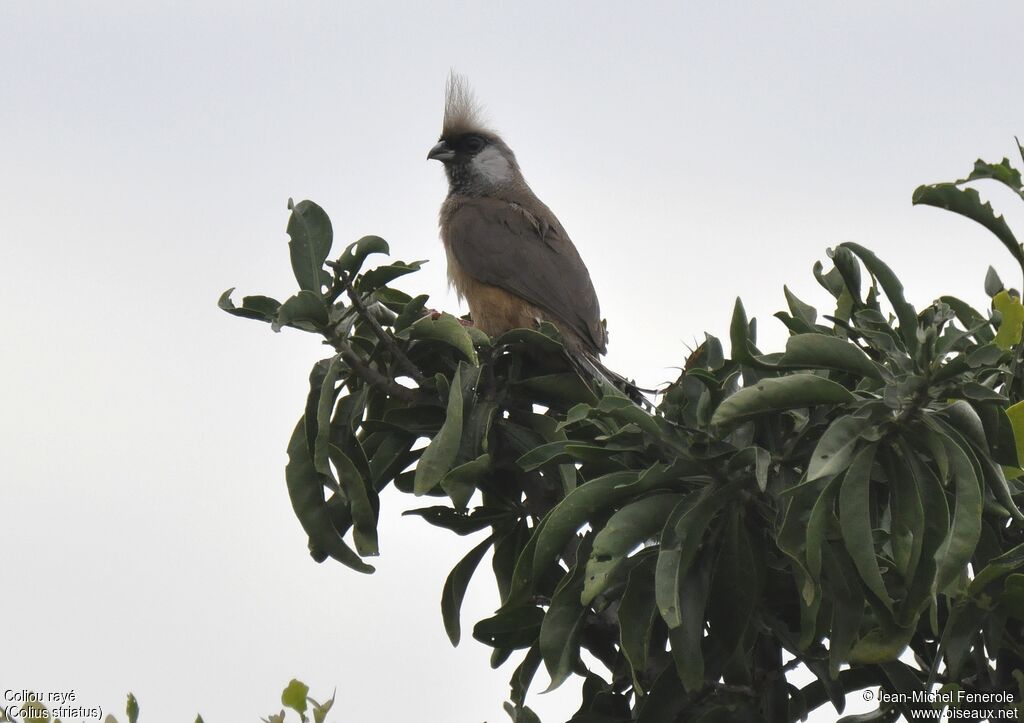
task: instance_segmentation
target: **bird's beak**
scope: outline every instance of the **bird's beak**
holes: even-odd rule
[[[433,159],[438,160],[444,163],[454,158],[455,153],[447,144],[445,140],[440,140],[428,153],[427,158],[428,160]]]

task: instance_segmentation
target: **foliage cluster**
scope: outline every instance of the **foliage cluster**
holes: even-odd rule
[[[993,308],[980,311],[952,295],[915,309],[894,272],[870,250],[851,242],[829,250],[830,269],[816,263],[813,275],[835,302],[825,317],[785,289],[787,309],[775,315],[791,332],[783,352],[763,353],[756,347],[756,325],[737,300],[727,345],[708,335],[651,411],[579,377],[567,363],[555,328],[516,329],[494,340],[390,285],[421,265],[397,261],[364,271],[368,255],[389,252],[383,239],[364,237],[329,262],[334,232],[322,208],[306,200],[294,206],[288,226],[292,267],[301,291],[284,302],[250,295],[237,308],[226,291],[219,306],[232,314],[322,335],[335,352],[312,367],[308,398],[288,446],[287,487],[315,560],[334,559],[360,572],[373,572],[381,494],[388,486],[431,502],[408,513],[460,535],[483,534],[448,576],[441,597],[442,619],[453,645],[461,639],[460,606],[471,578],[488,554],[502,606],[472,627],[473,638],[493,648],[494,667],[520,652],[506,708],[515,722],[537,721],[525,698],[542,663],[554,688],[574,674],[584,677],[582,701],[573,723],[795,721],[829,701],[841,713],[847,693],[871,686],[906,695],[857,720],[891,720],[931,704],[911,702],[914,692],[1021,693],[1024,663],[1024,518],[1016,501],[1024,488],[1021,296],[990,271],[984,283]],[[1024,197],[1020,174],[1005,159],[997,165],[980,161],[966,180],[917,188],[913,202],[950,209],[987,226],[1024,268],[1024,252],[1005,222],[965,182],[993,178]],[[797,689],[790,674],[799,665],[813,673],[814,682]]]

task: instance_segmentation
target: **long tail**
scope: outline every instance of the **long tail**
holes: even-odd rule
[[[614,394],[623,394],[639,406],[650,409],[654,404],[643,394],[657,394],[657,390],[641,388],[632,381],[609,369],[594,354],[584,351],[569,355],[571,360],[579,373],[586,379],[592,380],[605,392],[610,392]]]

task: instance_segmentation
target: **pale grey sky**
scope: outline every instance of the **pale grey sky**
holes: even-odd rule
[[[75,689],[81,704],[120,708],[129,689],[141,700],[143,723],[192,720],[198,710],[208,723],[251,720],[274,710],[287,680],[299,676],[321,697],[338,687],[338,723],[499,721],[513,663],[491,672],[488,649],[468,638],[453,651],[444,634],[437,602],[445,575],[472,543],[398,514],[418,502],[398,494],[384,494],[378,574],[366,578],[335,564],[313,564],[286,496],[283,475],[287,437],[303,407],[309,366],[325,352],[312,338],[229,317],[214,306],[225,287],[283,298],[293,292],[286,245],[287,198],[312,198],[332,215],[338,247],[370,232],[387,238],[397,258],[432,260],[404,289],[431,294],[433,306],[457,309],[446,285],[435,214],[446,190],[440,166],[423,160],[439,131],[445,76],[452,67],[468,75],[492,122],[515,150],[529,182],[565,224],[590,268],[612,336],[608,365],[651,385],[667,379],[705,329],[723,335],[736,294],[760,320],[767,347],[778,347],[785,332],[770,314],[783,306],[782,285],[825,305],[809,269],[831,245],[851,239],[871,247],[901,274],[910,298],[919,306],[946,292],[983,304],[982,276],[990,263],[1016,284],[1011,258],[984,230],[937,210],[910,207],[916,185],[964,176],[978,155],[995,161],[1014,152],[1013,134],[1024,134],[1024,104],[1018,58],[1024,7],[1018,2],[699,3],[521,2],[6,2],[0,3],[0,289],[6,326],[0,364],[0,504],[4,520],[0,688]],[[541,673],[529,702],[546,723],[560,723],[574,710],[578,688],[570,684],[546,696]],[[467,626],[494,609],[496,596],[484,565],[464,608]],[[1024,218],[1007,194],[985,186],[985,194],[1024,230]]]

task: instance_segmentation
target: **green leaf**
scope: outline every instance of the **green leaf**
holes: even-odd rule
[[[129,723],[137,723],[139,715],[139,707],[137,699],[132,693],[128,693],[126,708],[126,713]]]
[[[1024,543],[1012,548],[1006,552],[990,560],[982,570],[978,572],[968,587],[968,595],[976,596],[984,592],[985,588],[1002,577],[1012,572],[1024,568]]]
[[[753,467],[754,475],[758,488],[762,492],[767,491],[768,473],[771,462],[771,454],[764,448],[756,445],[752,445],[742,449],[734,454],[729,460],[727,469],[730,473],[735,471],[742,470],[748,467]]]
[[[646,671],[648,663],[648,653],[651,633],[657,614],[657,608],[654,589],[654,576],[655,558],[647,557],[630,571],[626,586],[621,598],[618,613],[620,640],[620,648],[631,669],[634,685],[639,688],[639,676]]]
[[[808,327],[813,327],[817,319],[817,310],[813,307],[803,302],[790,291],[788,287],[784,286],[784,293],[788,306],[794,318],[802,320]]]
[[[853,401],[854,397],[845,387],[822,377],[808,373],[802,373],[773,378],[760,379],[754,386],[744,388],[724,400],[715,411],[711,421],[713,425],[729,425],[764,413],[823,404],[834,404]]]
[[[545,516],[543,527],[536,532],[537,540],[533,562],[534,576],[542,574],[545,566],[555,559],[577,530],[596,513],[613,505],[619,500],[637,493],[637,486],[630,483],[636,483],[640,475],[636,470],[610,473],[592,480],[571,492]]]
[[[682,596],[686,594],[683,582],[695,558],[705,532],[712,519],[723,506],[733,498],[736,484],[721,487],[709,486],[688,495],[674,507],[663,529],[656,567],[655,586],[657,604],[662,617],[670,628],[678,627],[684,623]]]
[[[472,339],[466,328],[453,315],[446,313],[442,313],[439,318],[435,319],[425,315],[395,336],[412,340],[427,340],[441,342],[454,348],[462,354],[464,358],[474,365],[479,363]]]
[[[869,420],[851,415],[836,417],[822,435],[811,456],[807,470],[807,481],[810,481],[837,474],[847,469],[864,432],[872,426]]]
[[[502,508],[476,507],[472,513],[468,514],[464,511],[445,506],[434,506],[409,510],[402,513],[403,516],[420,516],[429,523],[435,526],[450,530],[459,535],[465,535],[514,519],[516,515],[515,511]]]
[[[514,672],[510,680],[510,700],[517,706],[522,706],[535,674],[541,663],[541,659],[538,642],[531,646],[520,665]]]
[[[235,288],[231,288],[224,292],[218,300],[218,307],[236,316],[270,322],[274,320],[281,306],[280,302],[265,296],[249,296],[243,297],[241,309],[235,306],[230,297]]]
[[[508,715],[510,716],[512,723],[542,723],[537,714],[528,707],[524,706],[517,707],[505,701],[503,708]]]
[[[829,633],[829,677],[834,680],[838,678],[840,667],[849,661],[850,653],[857,639],[864,614],[865,601],[862,589],[858,582],[855,570],[845,570],[853,566],[848,562],[839,560],[829,547],[825,549],[826,553],[823,557],[828,567],[828,576],[833,581],[832,610],[831,625]]]
[[[992,300],[993,308],[1003,316],[993,342],[1002,349],[1008,350],[1018,345],[1021,341],[1024,324],[1024,307],[1018,297],[1011,296],[1006,290],[997,293]]]
[[[318,331],[328,325],[329,321],[327,308],[322,298],[313,292],[307,291],[301,291],[296,295],[289,298],[281,307],[276,321],[272,323],[272,327],[276,332],[286,325],[308,331]]]
[[[1024,198],[1024,190],[1020,173],[1010,165],[1009,159],[1004,157],[999,164],[991,164],[980,159],[976,160],[974,169],[967,178],[956,181],[957,185],[980,179],[990,179],[999,181],[1023,198]]]
[[[355,276],[361,268],[367,256],[378,253],[389,254],[390,252],[388,244],[385,240],[377,236],[365,236],[348,246],[338,260],[338,268],[346,273],[351,277]]]
[[[363,273],[356,285],[357,290],[362,293],[367,293],[375,290],[402,276],[418,271],[426,261],[421,260],[407,263],[399,261],[372,269]]]
[[[952,182],[920,186],[914,192],[912,201],[915,205],[922,204],[946,209],[975,221],[991,231],[1011,253],[1024,270],[1024,253],[1002,215],[996,216],[989,202],[982,203],[977,190],[970,188],[962,189]]]
[[[476,546],[453,568],[446,580],[443,587],[441,603],[442,616],[446,632],[453,646],[458,646],[461,636],[460,613],[462,603],[469,583],[480,561],[494,542],[494,536],[492,535]]]
[[[575,489],[548,513],[543,520],[543,529],[538,531],[534,570],[540,574],[548,560],[553,559],[578,529],[598,512],[614,506],[621,500],[635,498],[678,481],[680,467],[657,463],[640,472],[631,470],[611,473],[600,476]]]
[[[564,348],[559,334],[554,326],[544,321],[539,329],[533,329],[521,328],[513,329],[494,339],[495,346],[508,345],[523,345],[535,349],[539,352],[547,352],[553,354],[559,354]]]
[[[1003,590],[999,599],[1001,605],[1010,616],[1018,620],[1024,620],[1024,575],[1020,574],[1011,574],[1006,577]]]
[[[762,560],[755,555],[740,506],[732,506],[723,516],[718,554],[715,560],[705,616],[710,630],[705,642],[706,667],[712,675],[717,674],[736,653],[750,626],[756,605],[761,601],[761,583],[764,577]]]
[[[914,352],[918,348],[917,331],[918,327],[917,313],[904,297],[902,284],[890,268],[871,251],[853,242],[844,242],[841,246],[849,249],[858,256],[863,264],[877,280],[893,308],[899,321],[900,333],[906,347],[909,351]]]
[[[844,543],[865,585],[882,603],[891,608],[892,602],[881,575],[872,535],[870,489],[871,471],[878,443],[871,443],[858,452],[846,473],[839,493],[839,518]]]
[[[335,702],[336,690],[331,698],[322,703],[318,703],[312,700],[313,705],[312,714],[313,712],[314,723],[325,723],[326,717],[332,708]]]
[[[609,581],[631,552],[640,544],[657,535],[663,527],[669,515],[683,496],[676,494],[657,494],[628,504],[613,515],[595,537],[590,557],[586,564],[583,589],[580,603],[587,605],[604,590]]]
[[[566,372],[547,375],[534,376],[515,382],[512,388],[525,394],[529,395],[539,403],[545,403],[554,404],[567,403],[571,404],[580,403],[591,405],[597,403],[597,398],[593,390],[574,372]]]
[[[568,440],[561,440],[543,444],[533,449],[520,457],[516,460],[516,464],[524,470],[528,472],[537,469],[550,462],[568,457],[566,449],[572,442]]]
[[[710,565],[699,564],[688,569],[680,579],[679,616],[679,625],[669,628],[669,638],[672,650],[672,656],[679,679],[688,693],[695,693],[705,685],[704,677],[705,663],[702,648],[710,579]]]
[[[305,721],[305,713],[307,709],[307,699],[309,691],[309,687],[297,679],[292,679],[281,695],[281,702],[286,707],[296,711]]]
[[[377,535],[377,514],[370,497],[375,494],[368,486],[361,472],[340,447],[330,444],[328,453],[338,472],[340,484],[350,502],[350,506],[353,524],[353,536],[357,551],[363,556],[374,556],[379,554]]]
[[[422,495],[436,487],[451,468],[456,458],[461,441],[463,421],[463,402],[461,376],[463,368],[461,364],[454,375],[449,393],[445,422],[423,453],[416,467],[414,482],[415,495]]]
[[[817,584],[820,580],[823,552],[828,524],[834,513],[835,499],[840,487],[840,478],[835,476],[825,487],[814,503],[807,521],[805,549],[808,572]]]
[[[796,368],[821,368],[848,372],[863,377],[881,380],[881,374],[876,366],[860,348],[845,340],[825,334],[797,334],[788,338],[785,352],[778,360],[778,364]]]
[[[293,206],[289,200],[289,207],[292,211],[287,228],[292,269],[300,289],[314,293],[318,297],[322,296],[324,286],[331,285],[331,276],[324,268],[324,263],[330,252],[333,240],[333,232],[330,219],[320,206],[310,201],[304,200]]]
[[[312,450],[315,470],[328,477],[333,477],[330,467],[328,451],[331,428],[331,417],[337,392],[336,385],[343,367],[340,353],[332,357],[320,385],[319,397],[315,411],[315,417],[312,421],[307,418],[307,426],[315,425],[316,434]]]
[[[585,545],[581,545],[576,562],[556,588],[549,607],[541,625],[539,637],[539,647],[543,661],[551,679],[547,692],[559,687],[571,674],[579,659],[579,650],[584,620],[588,609],[580,604],[580,597],[583,589]]]
[[[1004,285],[995,269],[991,266],[989,266],[984,281],[984,288],[986,293],[990,298],[995,296],[1001,291],[1005,289]]]
[[[468,504],[476,487],[477,482],[485,475],[490,468],[490,454],[484,453],[475,459],[453,468],[447,472],[440,482],[440,486],[449,496],[455,506],[459,508],[465,508]]]
[[[322,478],[315,470],[306,439],[305,420],[303,416],[296,426],[288,446],[288,463],[286,469],[286,478],[289,495],[295,513],[309,538],[311,553],[315,556],[321,554],[328,555],[349,567],[363,573],[372,573],[375,568],[363,562],[345,542],[334,527],[325,502]]]
[[[951,589],[958,582],[974,552],[980,537],[983,502],[979,481],[970,460],[958,444],[948,437],[941,435],[941,441],[949,457],[950,473],[956,487],[955,496],[956,501],[952,524],[946,537],[935,554],[937,569],[934,586],[934,594],[940,594]]]
[[[538,637],[544,613],[542,609],[532,605],[520,605],[504,608],[495,615],[479,622],[474,626],[473,638],[491,647],[503,649],[519,649],[531,646]]]

